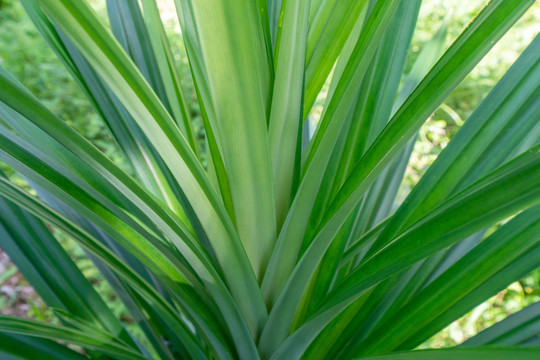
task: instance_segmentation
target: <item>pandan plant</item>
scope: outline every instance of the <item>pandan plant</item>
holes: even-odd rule
[[[0,160],[25,179],[27,187],[1,176],[0,244],[58,319],[52,323],[0,315],[0,358],[5,359],[262,359],[283,360],[306,359],[540,359],[540,309],[534,304],[451,349],[415,350],[427,339],[464,314],[540,265],[540,37],[536,38],[482,102],[402,202],[398,192],[420,127],[505,33],[534,4],[534,0],[490,0],[448,48],[444,48],[446,25],[426,44],[411,71],[404,70],[422,0],[175,0],[176,8],[202,120],[197,133],[157,5],[153,0],[107,0],[109,22],[105,24],[85,0],[20,0],[33,22],[99,113],[125,157],[125,166],[120,167],[39,101],[5,70],[0,70]],[[109,308],[54,236],[59,231],[80,244],[125,306],[142,335],[134,336]],[[322,88],[326,95],[320,120],[309,116]]]

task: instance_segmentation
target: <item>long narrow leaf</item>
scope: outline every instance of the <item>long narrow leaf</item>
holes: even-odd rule
[[[44,10],[65,33],[84,55],[108,84],[144,131],[162,157],[176,179],[182,186],[185,193],[199,218],[206,219],[203,224],[217,257],[221,264],[232,292],[253,333],[266,316],[266,310],[259,291],[254,273],[250,269],[250,264],[232,223],[212,187],[203,169],[165,109],[128,57],[99,21],[86,2],[78,2],[38,0]],[[67,21],[67,19],[77,19],[77,21]]]
[[[532,360],[537,358],[540,354],[540,349],[536,348],[523,349],[510,347],[506,348],[502,347],[484,347],[486,348],[478,347],[480,348],[466,349],[429,350],[400,353],[395,353],[388,355],[384,355],[372,357],[362,357],[356,359],[373,360],[426,360],[430,359],[437,360],[453,360],[457,359],[464,360],[506,360],[511,358],[527,360]]]
[[[91,333],[79,331],[42,322],[31,320],[0,315],[0,331],[55,340],[61,340],[75,345],[79,345],[91,349],[96,350],[119,359],[132,360],[141,360],[145,358],[126,347],[122,344],[115,341],[113,336],[104,332],[102,333]]]
[[[465,341],[462,345],[467,347],[474,346],[490,345],[494,344],[499,345],[519,345],[527,342],[532,339],[537,338],[540,333],[540,303],[537,302],[504,319],[500,322],[490,327]]]
[[[319,233],[300,261],[275,304],[266,326],[268,336],[276,336],[275,326],[279,326],[285,334],[289,327],[283,320],[278,321],[276,316],[293,316],[306,286],[337,231],[348,215],[358,203],[366,189],[383,169],[385,164],[391,159],[390,155],[395,154],[407,141],[425,119],[418,109],[422,108],[426,117],[438,104],[449,90],[456,86],[465,75],[481,58],[493,44],[519,17],[533,2],[512,3],[501,1],[491,1],[446,53],[395,115],[388,125],[354,170],[329,209],[325,220],[321,222]],[[332,140],[330,135],[320,128],[318,133],[321,143]],[[285,263],[283,257],[288,255],[277,251],[280,255],[281,265]],[[453,59],[463,56],[465,60],[458,62]],[[312,176],[306,174],[306,179],[313,181]],[[316,151],[321,151],[324,147],[319,145]],[[529,157],[534,158],[534,153],[530,152]],[[296,200],[302,199],[298,195]],[[374,281],[371,286],[379,281]],[[280,244],[278,239],[278,250]]]

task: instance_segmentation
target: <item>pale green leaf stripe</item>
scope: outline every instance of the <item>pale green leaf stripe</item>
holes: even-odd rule
[[[310,7],[309,32],[309,37],[307,47],[307,61],[311,57],[316,45],[321,36],[321,34],[324,30],[328,19],[332,13],[333,7],[339,1],[333,0],[312,0]],[[343,1],[345,6],[349,6],[351,2],[347,1]]]
[[[309,21],[309,25],[311,26],[315,17],[321,8],[322,4],[327,1],[336,1],[334,0],[311,0],[310,8]]]
[[[90,87],[93,97],[101,101],[97,111],[103,110],[106,116],[105,120],[122,148],[128,157],[136,167],[135,174],[143,179],[145,185],[149,184],[154,193],[162,195],[170,208],[174,210],[187,224],[191,224],[199,236],[204,233],[185,196],[165,165],[140,128],[111,91],[96,74],[80,53],[61,32],[57,27],[54,28],[60,32],[63,41],[84,76],[85,83]],[[179,105],[167,95],[174,91],[168,91],[166,82],[171,76],[164,76],[159,66],[157,53],[153,52],[150,33],[147,29],[140,9],[139,2],[127,0],[106,0],[109,20],[114,35],[145,77],[167,109],[175,118],[177,124],[186,137],[186,128],[179,118]],[[193,150],[197,154],[196,145],[188,134],[188,139]],[[135,144],[130,141],[132,136]],[[126,150],[126,145],[132,145]],[[97,82],[98,89],[94,88]],[[201,235],[205,240],[207,236]]]
[[[134,164],[139,166],[136,170],[141,171],[140,167],[143,166],[142,173],[149,172],[150,177],[155,179],[150,185],[157,187],[157,193],[162,194],[168,205],[172,209],[201,233],[199,224],[183,193],[165,165],[140,128],[111,91],[103,82],[80,53],[62,33],[62,39],[76,63],[82,68],[86,84],[92,86],[96,82],[103,87],[108,96],[101,95],[99,89],[92,89],[92,95],[98,99],[106,98],[105,104],[99,104],[99,109],[108,110],[109,101],[119,114],[108,114],[107,122],[121,146],[126,146],[122,143],[131,135],[136,143],[135,154],[143,157],[141,159],[135,158]],[[173,90],[167,91],[167,79],[171,80],[171,76],[163,75],[158,62],[158,55],[152,51],[151,37],[146,28],[138,1],[108,0],[107,5],[109,20],[114,35],[140,70],[170,113],[174,115],[176,122],[185,135],[189,128],[182,127],[178,117],[178,104],[168,96]],[[197,154],[196,144],[187,136],[193,151]],[[130,152],[127,157],[134,157]],[[122,129],[123,124],[127,129]]]
[[[280,318],[292,316],[296,310],[305,288],[336,233],[349,214],[359,202],[365,191],[392,158],[405,144],[421,125],[427,117],[483,56],[495,42],[521,15],[534,1],[518,2],[510,2],[498,0],[490,2],[441,59],[396,114],[375,143],[361,160],[331,206],[317,236],[294,270],[285,287],[274,306],[267,324],[268,336],[276,336],[275,326],[288,328]],[[323,144],[331,136],[321,129],[317,132]],[[285,256],[290,256],[290,251],[280,253],[279,259],[281,265]],[[307,172],[305,179],[312,179],[314,175],[307,176]],[[454,61],[457,57],[462,61]]]
[[[459,360],[508,360],[512,359],[527,360],[537,360],[540,356],[540,348],[497,347],[478,347],[480,348],[462,349],[426,350],[414,351],[369,357],[355,358],[358,360]]]
[[[279,31],[281,24],[279,20],[280,19],[280,15],[282,11],[282,0],[267,0],[268,6],[268,12],[269,28],[272,44],[275,49],[275,44],[277,35]]]
[[[226,169],[223,159],[223,153],[220,130],[217,122],[217,118],[211,96],[205,67],[202,55],[199,36],[195,24],[195,20],[192,7],[190,1],[175,0],[177,14],[182,30],[182,35],[188,58],[194,85],[201,111],[201,115],[205,130],[208,149],[208,162],[209,166],[208,173],[211,182],[217,192],[220,192],[221,198],[232,222],[236,224],[236,219],[228,175]]]
[[[216,190],[221,193],[221,197],[225,207],[233,223],[236,223],[236,219],[228,175],[226,169],[223,159],[223,153],[220,130],[217,122],[217,118],[211,96],[205,67],[202,55],[199,35],[195,25],[195,20],[192,7],[190,1],[175,0],[175,4],[179,21],[181,26],[183,39],[186,49],[194,85],[201,111],[201,115],[205,130],[208,147],[208,159],[209,169],[208,173],[211,181]]]
[[[225,165],[223,161],[223,152],[220,132],[217,121],[214,105],[212,101],[205,67],[201,52],[200,41],[197,31],[191,3],[187,1],[175,0],[178,18],[181,25],[183,38],[186,49],[194,85],[201,111],[201,115],[205,130],[208,147],[208,163],[210,167],[208,173],[211,181],[216,190],[221,193],[222,200],[231,220],[236,224],[236,217],[234,213],[234,208],[228,176]]]
[[[209,118],[209,115],[204,107],[201,103],[201,113],[204,125],[208,147],[209,176],[216,190],[219,191],[225,207],[232,222],[236,224],[236,218],[229,180],[223,159],[222,154]],[[211,178],[213,173],[215,175],[215,179]],[[197,89],[199,99],[201,96]],[[197,87],[196,82],[195,85]]]
[[[145,26],[141,10],[138,2],[123,0],[105,0],[111,32],[122,46],[151,86],[166,108],[170,111],[170,106],[165,92],[164,85],[161,80],[155,55],[152,48],[148,32]]]
[[[272,67],[272,60],[273,44],[271,31],[270,26],[269,11],[268,0],[257,0],[258,6],[258,12],[260,25],[259,26],[263,31],[267,55],[268,55],[266,59],[271,69]]]
[[[270,99],[269,95],[272,70],[269,66],[265,37],[261,25],[256,2],[249,0],[226,2],[218,0],[191,1],[209,86],[220,132],[223,152],[223,158],[229,179],[238,233],[258,279],[262,277],[276,238],[276,226],[275,203],[273,188],[272,163],[267,131],[267,114]]]
[[[96,332],[90,333],[87,331],[81,331],[37,321],[15,317],[0,315],[0,331],[10,333],[43,338],[47,339],[64,341],[71,344],[77,345],[112,356],[116,359],[135,360],[145,360],[146,358],[136,353],[119,342],[111,335],[105,332]]]
[[[214,107],[212,101],[205,67],[201,52],[200,41],[197,31],[191,3],[187,1],[175,0],[178,18],[181,25],[184,43],[186,48],[195,89],[201,110],[201,115],[205,130],[208,147],[209,165],[214,167],[209,169],[209,177],[218,192],[218,188],[225,207],[233,223],[236,223],[236,217],[234,213],[234,208],[227,171],[223,159],[223,152],[220,132]]]
[[[181,26],[183,40],[186,50],[198,100],[201,107],[201,112],[205,120],[205,113],[209,124],[205,124],[205,129],[210,125],[220,152],[222,155],[221,136],[217,122],[216,115],[208,82],[207,74],[202,53],[199,34],[197,30],[191,1],[181,0],[174,0],[177,12],[178,19]]]
[[[283,24],[279,30],[275,53],[276,57],[276,71],[269,122],[269,132],[270,144],[273,166],[274,192],[276,203],[276,215],[277,227],[280,228],[286,216],[290,204],[294,177],[299,175],[299,156],[293,156],[297,151],[297,142],[300,138],[299,133],[303,119],[302,110],[302,102],[304,79],[304,69],[307,34],[309,0],[283,0],[284,14]]]
[[[111,88],[141,127],[166,163],[191,203],[206,232],[219,260],[232,293],[252,332],[256,333],[266,317],[266,309],[254,274],[249,261],[236,232],[223,206],[209,182],[203,169],[171,118],[141,75],[119,45],[101,24],[92,10],[84,1],[52,0],[38,0],[45,11],[79,49]]]

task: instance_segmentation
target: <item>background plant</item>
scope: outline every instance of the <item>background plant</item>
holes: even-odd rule
[[[536,148],[523,152],[537,142],[536,65],[538,54],[534,43],[470,119],[396,213],[388,219],[412,147],[414,135],[422,123],[531,3],[491,2],[428,74],[443,48],[436,37],[406,78],[395,99],[420,3],[389,2],[316,2],[308,13],[307,3],[283,3],[283,28],[278,28],[278,4],[270,3],[268,20],[247,4],[177,2],[206,132],[206,146],[199,146],[154,3],[144,2],[144,20],[136,2],[109,2],[111,29],[139,67],[140,74],[85,4],[23,1],[28,12],[104,118],[129,162],[135,181],[74,133],[6,74],[2,74],[3,159],[33,183],[43,203],[2,181],[3,196],[80,241],[96,259],[98,265],[143,329],[157,356],[227,357],[322,358],[341,351],[342,358],[410,348],[494,292],[538,266],[535,261],[538,163]],[[6,202],[4,246],[25,274],[67,327],[59,327],[2,317],[3,331],[25,335],[4,335],[27,345],[21,350],[29,352],[45,346],[58,357],[77,356],[53,344],[26,335],[58,339],[83,346],[90,357],[102,354],[123,358],[148,356],[148,351],[135,343],[86,283],[42,223]],[[319,91],[339,54],[324,112],[314,136],[308,144],[310,129],[302,121]],[[504,349],[474,348],[409,356],[510,356],[537,356],[536,349]],[[531,341],[530,323],[535,317],[533,307],[518,317],[528,320],[517,330],[514,321],[501,325],[521,334],[510,341],[483,334],[473,345],[497,343],[508,345]],[[532,206],[478,244],[484,228]],[[397,24],[407,32],[384,32]],[[446,289],[450,299],[434,295]],[[431,314],[417,314],[423,308],[433,309]],[[475,283],[461,274],[476,274]],[[246,18],[239,18],[242,10],[251,9]],[[518,158],[492,171],[522,152]],[[53,27],[41,9],[56,23]],[[58,286],[58,279],[72,286]]]

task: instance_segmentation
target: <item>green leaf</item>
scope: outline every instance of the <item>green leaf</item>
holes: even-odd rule
[[[365,260],[340,283],[336,285],[316,314],[288,338],[293,339],[284,343],[278,351],[282,354],[291,351],[299,356],[318,333],[324,329],[328,323],[357,299],[368,289],[383,280],[410,267],[416,262],[442,249],[487,226],[514,214],[523,209],[540,203],[540,177],[536,177],[540,169],[540,146],[529,151],[476,183],[448,201],[410,228],[385,248],[370,258]],[[304,257],[289,282],[290,284],[304,276],[298,269],[302,269]],[[280,304],[282,309],[290,310],[293,305],[284,306]],[[313,244],[304,256],[309,256],[310,249],[314,249]],[[300,290],[296,290],[293,294],[297,295]]]
[[[92,261],[116,294],[125,305],[129,313],[137,323],[158,353],[162,354],[164,358],[172,358],[165,353],[169,353],[169,348],[182,353],[186,353],[184,343],[186,342],[178,337],[177,332],[172,330],[171,326],[164,327],[165,320],[150,302],[140,295],[129,283],[119,276],[105,263],[91,253],[86,252],[88,257]],[[168,298],[163,284],[157,279],[151,276],[151,272],[131,254],[116,244],[113,239],[75,211],[51,196],[34,183],[30,183],[40,198],[48,205],[89,233],[93,237],[112,251],[129,267],[148,283],[152,284],[161,296]],[[162,336],[170,341],[166,345],[162,340]]]
[[[268,7],[269,29],[271,36],[273,48],[276,41],[276,38],[280,28],[281,23],[280,22],[280,15],[282,12],[282,6],[283,0],[267,0]]]
[[[284,296],[279,295],[284,284],[290,285],[291,281],[287,280],[296,262],[302,239],[309,216],[309,211],[316,197],[316,190],[320,184],[334,144],[335,138],[338,134],[342,124],[335,108],[328,110],[321,126],[331,127],[330,132],[335,132],[326,136],[319,130],[317,136],[314,140],[320,144],[317,148],[318,155],[304,177],[285,223],[281,231],[266,274],[262,286],[267,302],[273,308],[262,333],[259,348],[264,356],[269,356],[290,331],[296,309],[303,289],[307,284],[303,283],[297,298],[287,303]],[[366,24],[366,30],[362,34],[355,48],[354,54],[347,66],[351,78],[343,76],[343,84],[340,83],[333,98],[343,107],[351,104],[347,102],[352,100],[352,95],[347,99],[337,98],[338,91],[345,93],[346,89],[352,90],[358,88],[359,84],[355,82],[362,78],[370,61],[374,54],[378,45],[377,41],[383,36],[385,27],[391,19],[397,7],[397,2],[379,2]],[[327,119],[328,114],[333,114]],[[327,124],[332,123],[333,127]],[[287,292],[288,287],[283,291]],[[333,118],[333,123],[329,120]]]
[[[477,110],[393,216],[398,190],[419,128],[535,0],[489,1],[440,59],[448,17],[407,78],[401,79],[421,1],[377,0],[174,0],[206,138],[204,147],[196,139],[175,64],[157,1],[108,0],[109,22],[103,22],[86,0],[21,0],[34,23],[102,117],[128,163],[126,173],[0,68],[0,159],[33,189],[34,197],[0,176],[0,195],[7,199],[7,211],[0,215],[0,231],[14,257],[66,327],[0,317],[0,338],[28,348],[27,357],[70,358],[70,351],[49,339],[80,347],[92,358],[117,358],[291,360],[383,355],[392,358],[488,358],[494,356],[538,357],[538,348],[469,347],[410,352],[426,339],[488,297],[538,267],[540,255],[540,123],[540,62],[537,38]],[[50,250],[45,244],[56,244],[48,226],[80,244],[130,312],[146,347],[131,338],[59,247]],[[535,311],[534,307],[497,326],[487,343],[539,345]],[[319,123],[314,117],[304,122],[317,96],[326,97]],[[0,357],[20,358],[25,351],[1,344]],[[483,239],[486,229],[501,221],[506,222]]]
[[[4,333],[0,333],[0,356],[6,360],[21,360],[45,358],[55,359],[76,360],[83,360],[88,358],[72,350],[65,346],[63,346],[52,340],[29,337]]]
[[[356,292],[366,288],[393,273],[408,267],[415,262],[468,236],[535,204],[540,201],[540,189],[535,178],[536,174],[540,172],[540,146],[537,146],[483,178],[447,201],[413,225],[378,252],[367,258],[345,278],[343,282],[337,285],[334,294],[339,294],[340,299],[351,296]]]
[[[403,228],[409,225],[421,216],[426,214],[447,197],[476,180],[515,155],[518,150],[527,137],[534,134],[532,130],[536,124],[538,97],[540,93],[540,53],[536,50],[540,44],[540,37],[537,37],[468,120],[429,169],[398,210],[370,252],[376,251]],[[501,146],[507,148],[508,152],[499,152]],[[532,141],[537,144],[538,137]]]
[[[510,268],[520,268],[522,273],[532,270],[527,262],[519,262],[527,253],[536,252],[540,249],[540,223],[539,206],[535,206],[517,216],[479,244],[436,279],[419,292],[398,312],[394,312],[394,316],[388,316],[379,326],[376,332],[362,342],[358,343],[355,348],[350,350],[349,354],[357,354],[364,351],[393,351],[397,346],[409,348],[411,344],[404,341],[429,323],[434,321],[448,309],[474,291],[478,289],[490,279],[500,272],[511,273]],[[483,298],[477,298],[479,302],[491,296],[493,292],[483,292]],[[503,282],[499,284],[500,289],[509,284]],[[444,322],[439,325],[444,326]]]
[[[175,188],[177,185],[169,171],[138,126],[110,89],[96,73],[69,40],[50,21],[39,7],[31,0],[23,0],[23,5],[33,21],[52,48],[67,67],[102,117],[132,166],[136,177],[155,195],[163,199],[181,218],[185,222],[187,227],[191,229],[191,222],[198,223],[192,216],[188,219],[186,212],[189,205],[182,194]],[[192,210],[187,212],[191,215]],[[178,202],[182,199],[183,203]]]
[[[277,342],[280,337],[275,334],[286,334],[291,326],[287,319],[293,315],[310,279],[337,231],[360,200],[365,191],[388,162],[416,131],[428,115],[449,92],[481,58],[494,43],[533,2],[512,3],[492,0],[456,41],[406,101],[356,167],[330,207],[325,218],[321,223],[319,233],[298,264],[290,277],[281,275],[275,279],[289,279],[273,307],[263,334],[274,338],[273,343]],[[292,258],[290,264],[285,256],[293,257],[297,252],[291,250],[291,242],[287,242],[289,251],[280,251],[280,240],[287,226],[287,221],[278,240],[278,244],[274,254],[278,254],[282,272],[286,271],[284,266],[294,266],[296,258]],[[324,130],[324,118],[314,143],[319,139],[323,145],[332,140],[335,133]],[[351,289],[350,297],[361,288],[367,288],[386,277],[382,277]],[[520,210],[519,206],[513,209],[507,207],[500,210],[508,216],[514,211]],[[302,185],[295,201],[301,201],[304,206],[311,206],[310,201],[306,204],[300,195],[302,191]],[[316,181],[308,169],[305,179]],[[293,223],[297,231],[301,224],[297,217]],[[282,287],[273,285],[273,296],[278,296],[276,290]],[[326,146],[320,145],[312,148],[319,152]],[[422,257],[410,258],[409,266]],[[333,96],[343,101],[338,92],[339,86]],[[534,152],[529,152],[528,156],[533,164]],[[333,112],[329,105],[325,117]],[[522,206],[526,206],[527,199],[521,198],[523,202]],[[377,5],[371,14],[376,13]],[[525,164],[522,171],[527,172]],[[472,221],[472,225],[481,223]],[[395,269],[398,262],[392,264]],[[459,57],[462,61],[454,61]],[[289,214],[288,220],[293,216]],[[294,202],[291,213],[295,206]]]
[[[275,240],[276,229],[275,202],[273,193],[271,159],[267,131],[267,117],[270,98],[269,94],[272,69],[269,65],[270,55],[267,51],[263,30],[260,25],[259,13],[255,2],[244,0],[234,4],[226,4],[220,1],[190,1],[204,61],[209,87],[213,102],[223,150],[223,158],[229,179],[238,233],[257,278],[261,278]],[[234,21],[234,26],[229,25]]]
[[[290,156],[297,152],[303,121],[302,108],[304,77],[304,67],[306,50],[309,0],[291,1],[284,0],[283,5],[284,17],[279,31],[275,54],[276,54],[276,72],[269,121],[269,136],[273,167],[274,191],[276,202],[277,226],[280,228],[288,212],[293,192],[293,179],[298,178],[300,169],[299,156]]]
[[[272,305],[277,299],[282,288],[295,265],[310,212],[327,165],[337,137],[343,124],[341,115],[345,115],[348,111],[343,110],[352,105],[354,95],[378,46],[377,41],[383,36],[385,27],[390,21],[394,12],[397,8],[397,2],[392,1],[379,4],[370,17],[366,25],[367,30],[363,32],[355,47],[353,55],[347,64],[347,68],[333,97],[334,101],[325,114],[316,136],[312,141],[319,145],[310,153],[315,160],[312,166],[306,160],[306,171],[278,239],[262,285],[263,290],[267,304]],[[274,331],[269,331],[267,336],[275,335]],[[266,325],[273,323],[274,319]]]
[[[192,124],[192,120],[189,111],[176,69],[168,38],[167,38],[163,24],[160,17],[159,10],[155,2],[146,0],[142,2],[146,26],[153,51],[159,70],[160,79],[163,84],[169,106],[174,117],[182,132],[186,137],[196,155],[198,153],[198,149]],[[153,53],[149,51],[146,53]]]
[[[225,166],[223,159],[223,151],[220,131],[217,122],[217,117],[212,100],[208,83],[206,69],[202,55],[200,40],[195,24],[195,20],[192,7],[190,2],[181,0],[175,0],[178,16],[182,29],[183,37],[186,48],[193,79],[200,107],[207,140],[209,154],[209,174],[216,190],[221,192],[222,200],[231,220],[235,223],[236,219],[228,175]]]
[[[380,174],[384,167],[406,143],[428,116],[464,77],[503,33],[532,4],[523,2],[517,4],[492,0],[455,42],[423,80],[396,113],[371,147],[361,159],[349,177],[348,181],[344,184],[327,214],[327,219],[340,219],[345,214],[349,212],[359,200],[369,184],[374,181],[376,176]],[[328,226],[331,221],[322,221],[321,229]],[[458,57],[463,61],[453,61]]]
[[[23,335],[55,340],[59,340],[100,352],[104,354],[112,356],[117,359],[134,360],[146,359],[127,347],[123,344],[116,340],[114,336],[105,332],[99,332],[95,331],[91,333],[80,331],[46,323],[32,320],[0,315],[0,331]]]
[[[477,334],[464,342],[461,346],[466,347],[488,345],[499,345],[501,346],[527,344],[529,340],[536,340],[540,331],[540,302],[530,305],[516,313],[509,316],[503,320]]]
[[[407,341],[407,349],[411,346],[417,346],[436,333],[453,321],[466,313],[476,306],[505,289],[508,285],[521,279],[527,275],[532,271],[538,268],[538,258],[540,255],[540,248],[537,247],[526,253],[517,261],[507,266],[461,299],[449,308],[441,315],[429,321],[426,325],[414,332]]]
[[[382,234],[368,252],[366,256],[370,256],[383,246],[398,230],[422,214],[428,214],[437,203],[453,194],[465,185],[469,184],[517,153],[521,152],[520,148],[530,140],[536,144],[540,138],[531,129],[535,127],[537,115],[533,114],[537,107],[531,104],[537,101],[539,79],[537,69],[538,53],[534,50],[538,45],[535,40],[484,101],[440,155],[392,218]],[[392,290],[368,322],[362,325],[363,335],[370,331],[382,317],[386,319],[396,313],[420,288],[426,281],[431,282],[472,248],[482,238],[484,231],[461,242],[451,249],[446,249],[423,261],[422,266],[415,266],[400,283],[400,288]],[[506,148],[508,152],[500,153],[501,145]],[[357,338],[358,347],[361,339]]]
[[[194,355],[201,352],[190,331],[175,309],[155,289],[128,266],[115,254],[103,244],[95,239],[89,234],[51,208],[41,202],[37,199],[23,192],[4,179],[0,177],[0,194],[7,199],[17,204],[30,213],[46,222],[56,226],[82,245],[86,249],[106,264],[117,274],[126,281],[143,296],[162,317],[168,319],[168,324],[182,337],[183,341],[187,342]],[[182,304],[187,312],[191,311],[197,316],[196,320],[202,320],[201,325],[208,326],[208,324],[204,325],[204,312],[201,308],[199,314],[190,307],[198,308],[201,304],[189,303],[190,297],[186,293]]]
[[[86,321],[94,323],[134,347],[134,343],[121,324],[114,316],[103,300],[93,288],[57,241],[50,233],[46,226],[34,217],[0,198],[0,207],[3,211],[0,215],[1,248],[8,253],[10,258],[48,306],[65,310]]]
[[[374,88],[366,102],[360,109],[363,121],[359,123],[353,139],[358,141],[351,144],[354,149],[349,152],[344,172],[341,176],[340,185],[350,173],[355,162],[353,158],[362,156],[385,126],[390,118],[399,108],[444,52],[448,23],[448,17],[433,37],[422,49],[411,71],[404,77],[402,90],[397,93],[400,75],[405,64],[404,54],[409,48],[419,9],[415,8],[408,17],[401,15],[403,23],[399,27],[403,29],[399,38],[390,31],[386,36],[394,40],[394,51],[384,51],[385,56],[380,56],[377,66],[378,72],[371,81]],[[362,233],[388,216],[393,207],[395,198],[416,139],[415,135],[405,147],[401,155],[396,157],[367,192],[358,213],[362,214],[356,227],[358,233]],[[393,73],[389,74],[381,69],[391,67]],[[421,6],[419,1],[415,6]]]
[[[307,48],[306,69],[306,85],[304,107],[304,114],[307,116],[316,99],[318,94],[330,73],[356,23],[363,22],[362,10],[365,10],[367,0],[327,0],[322,2],[320,7],[311,23]]]
[[[166,110],[147,83],[119,45],[106,30],[86,2],[39,0],[40,4],[47,14],[65,33],[108,84],[148,137],[181,186],[199,219],[205,219],[202,223],[222,268],[233,295],[252,332],[255,333],[260,324],[266,317],[266,310],[253,272],[246,254],[225,209],[213,189],[203,169]]]
[[[335,150],[331,161],[339,164],[335,174],[326,172],[325,178],[330,176],[332,184],[330,192],[323,186],[317,199],[304,239],[303,247],[307,247],[327,207],[347,177],[356,158],[362,155],[366,146],[372,142],[376,134],[382,130],[391,115],[391,107],[396,95],[420,7],[420,1],[414,2],[402,3],[398,9],[390,26],[403,29],[399,32],[387,31],[381,42],[386,45],[379,49],[367,72],[353,112],[351,122],[344,127],[340,141],[347,144],[341,153]],[[349,217],[349,224],[345,225],[337,235],[318,268],[326,269],[311,280],[316,285],[312,293],[305,296],[310,299],[311,308],[306,309],[309,314],[326,294],[335,276],[344,250],[353,234],[365,232],[367,220],[372,226],[388,216],[403,176],[412,149],[410,145],[405,155],[382,175],[366,195],[360,206]],[[317,203],[323,197],[322,205]]]
[[[464,360],[502,360],[513,359],[532,360],[538,358],[540,352],[540,348],[530,348],[526,349],[522,348],[502,347],[478,347],[480,348],[462,349],[428,350],[415,351],[370,357],[362,357],[356,359],[373,360],[421,360],[425,359],[442,360],[453,360],[457,359]]]

